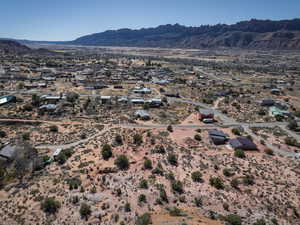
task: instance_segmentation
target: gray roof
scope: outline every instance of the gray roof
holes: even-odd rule
[[[11,160],[12,159],[15,157],[16,153],[16,146],[8,145],[7,145],[1,149],[0,152],[0,156]]]

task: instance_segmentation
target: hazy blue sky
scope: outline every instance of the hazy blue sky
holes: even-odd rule
[[[1,0],[0,9],[0,37],[37,40],[71,40],[83,35],[100,32],[109,29],[153,27],[164,24],[172,24],[179,23],[185,25],[197,26],[203,24],[207,24],[226,23],[231,24],[243,20],[247,20],[252,18],[263,19],[287,19],[300,17],[300,0]]]

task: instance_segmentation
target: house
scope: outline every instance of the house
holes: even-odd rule
[[[251,140],[247,138],[243,137],[237,137],[237,138],[229,140],[229,142],[230,146],[234,149],[249,150],[257,150],[257,145]]]
[[[261,106],[268,106],[266,107],[274,106],[275,102],[274,100],[270,99],[263,99],[261,102]]]
[[[45,104],[47,105],[43,105],[39,107],[40,110],[45,111],[51,111],[49,112],[54,111],[57,109],[57,105],[55,104]]]
[[[163,105],[162,100],[158,98],[152,98],[154,99],[150,99],[145,102],[148,103],[150,107],[159,107]]]
[[[269,111],[269,115],[272,116],[289,116],[290,114],[290,112],[286,110],[282,109],[280,109],[277,107],[274,106],[270,108]]]
[[[141,88],[137,88],[133,90],[134,93],[139,94],[151,94],[151,89],[148,87],[145,87]]]
[[[16,154],[16,146],[14,146],[9,144],[5,146],[0,150],[0,160],[6,161],[10,161],[10,162],[14,160],[16,156],[17,152]]]
[[[0,106],[10,103],[16,103],[16,97],[14,96],[2,96],[4,97],[0,97]]]
[[[141,99],[131,99],[131,103],[134,104],[145,104],[145,100]]]
[[[56,160],[59,155],[63,150],[62,148],[58,148],[58,150],[57,148],[53,154],[53,159]]]
[[[199,112],[199,120],[202,121],[205,119],[214,119],[214,112],[212,110],[206,109],[200,109]]]
[[[127,99],[129,98],[122,96],[124,97],[120,97],[118,100],[119,103],[122,103],[127,104],[129,100]]]
[[[116,85],[115,84],[114,89],[123,89],[123,86],[121,85]]]
[[[219,130],[213,129],[208,131],[209,135],[209,139],[216,145],[221,145],[226,143],[229,139],[229,135],[225,133],[224,132]]]
[[[150,115],[144,110],[137,110],[134,115],[136,116],[134,117],[144,120],[149,120],[150,119]]]
[[[111,103],[111,96],[101,96],[100,98],[101,104],[107,104]]]
[[[48,104],[56,104],[61,100],[67,98],[63,95],[56,95],[58,96],[50,95],[44,95],[40,97],[42,98],[41,99],[42,101],[47,103]]]

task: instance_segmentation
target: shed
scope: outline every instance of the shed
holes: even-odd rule
[[[136,117],[141,119],[144,120],[149,120],[150,119],[150,115],[144,110],[137,110],[135,113],[135,115]]]
[[[206,109],[200,109],[199,112],[199,120],[203,121],[203,119],[207,119],[208,118],[213,119],[214,117],[214,112],[212,110]]]
[[[224,132],[219,130],[213,129],[208,131],[210,140],[216,145],[220,145],[224,144],[228,141],[229,135],[225,133]]]
[[[257,145],[251,140],[247,138],[243,137],[238,137],[234,139],[231,139],[229,142],[229,143],[234,149],[249,150],[257,150]]]
[[[0,158],[1,158],[8,161],[13,161],[15,159],[16,155],[16,146],[10,145],[11,144],[4,146],[0,151]]]

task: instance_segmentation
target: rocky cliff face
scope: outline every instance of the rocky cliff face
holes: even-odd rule
[[[179,48],[205,48],[228,47],[253,48],[262,49],[300,49],[300,19],[275,21],[265,20],[255,20],[245,21],[232,25],[219,24],[212,26],[207,25],[198,27],[186,27],[178,24],[172,25],[165,25],[152,28],[136,30],[124,29],[113,31],[107,31],[81,37],[69,43],[71,44],[84,45],[122,46],[154,47]]]

